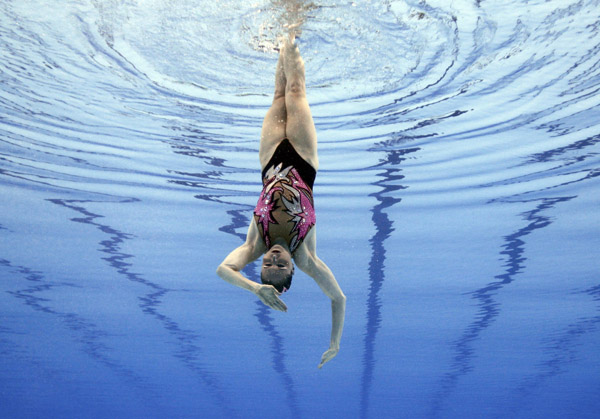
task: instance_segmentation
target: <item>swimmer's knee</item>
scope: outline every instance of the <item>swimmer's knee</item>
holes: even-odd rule
[[[286,96],[287,94],[299,96],[304,96],[305,94],[305,85],[303,82],[299,81],[292,81],[288,83],[286,91]]]

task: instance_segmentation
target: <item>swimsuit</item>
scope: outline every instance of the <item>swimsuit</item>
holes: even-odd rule
[[[262,172],[263,184],[262,192],[254,211],[254,217],[263,240],[269,249],[275,239],[281,237],[286,240],[291,253],[297,249],[316,222],[312,189],[316,175],[316,170],[298,154],[288,139],[283,139]]]

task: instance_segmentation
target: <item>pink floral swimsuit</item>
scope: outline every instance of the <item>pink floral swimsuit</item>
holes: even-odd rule
[[[287,242],[292,254],[303,241],[310,230],[316,224],[312,189],[316,173],[315,169],[303,159],[299,155],[288,140],[284,139],[278,146],[269,162],[263,170],[263,189],[254,211],[254,217],[261,235],[268,249],[277,237],[283,237]]]

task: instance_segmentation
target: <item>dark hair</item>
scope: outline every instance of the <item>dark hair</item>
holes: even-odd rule
[[[274,282],[269,281],[264,279],[262,272],[261,273],[261,282],[266,285],[271,285],[276,288],[278,292],[283,293],[285,288],[286,291],[290,289],[293,275],[295,270],[291,270],[293,271],[285,277],[281,279]]]

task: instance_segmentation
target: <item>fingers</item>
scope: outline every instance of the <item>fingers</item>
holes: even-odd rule
[[[277,297],[276,296],[274,300],[270,300],[268,301],[268,305],[272,308],[280,311],[287,312],[287,307],[284,302]]]
[[[318,367],[320,370],[324,364],[332,359],[337,355],[338,351],[339,350],[332,349],[327,350],[322,356],[321,362]]]
[[[277,296],[275,296],[275,299],[276,309],[285,312],[287,312],[287,307],[283,301]]]
[[[281,294],[273,287],[269,285],[267,289],[266,293],[261,296],[262,302],[273,309],[280,311],[287,312],[287,307],[283,301],[279,297]]]
[[[318,368],[321,369],[324,364],[330,360],[331,360],[332,357],[328,357],[327,359],[322,359],[320,364],[319,364]]]

